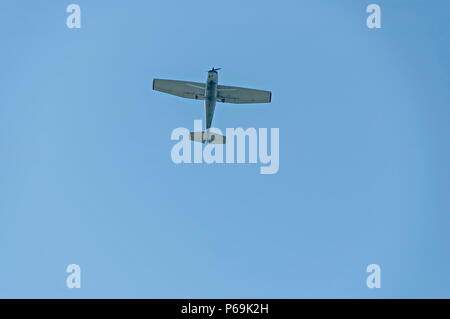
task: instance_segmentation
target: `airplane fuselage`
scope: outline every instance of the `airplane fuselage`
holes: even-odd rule
[[[205,117],[206,129],[207,133],[212,124],[217,98],[217,96],[218,74],[216,70],[209,71],[206,83],[205,102]]]

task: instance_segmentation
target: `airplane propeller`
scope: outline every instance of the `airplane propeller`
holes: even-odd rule
[[[221,68],[214,68],[213,66],[212,70],[209,70],[213,72],[223,69]]]

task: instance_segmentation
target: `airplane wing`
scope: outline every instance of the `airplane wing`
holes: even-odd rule
[[[166,93],[186,98],[194,99],[198,99],[205,100],[205,84],[203,83],[192,82],[160,79],[153,79],[153,90],[155,90]]]
[[[267,91],[252,89],[238,87],[218,85],[218,96],[217,101],[221,102],[242,104],[245,103],[270,103],[272,94],[270,91]]]

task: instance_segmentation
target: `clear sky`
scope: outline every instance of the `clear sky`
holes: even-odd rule
[[[422,1],[416,0],[336,1],[314,0],[270,1],[254,0],[204,1],[73,1],[81,6],[81,29],[67,29],[67,1],[45,1],[1,0],[0,9],[0,297],[81,298],[101,297],[148,298],[349,298],[450,297],[450,125],[450,2],[446,0]],[[172,129],[179,127],[192,128],[194,119],[203,119],[203,102],[175,97],[150,90],[153,77],[203,82],[210,67],[223,67],[218,76],[221,84],[272,90],[272,104],[252,105],[218,104],[213,124],[219,128],[235,127],[280,128],[280,169],[276,175],[259,175],[260,164],[174,164],[170,158]],[[366,6],[374,1],[382,8],[382,29],[368,30]],[[382,266],[381,289],[366,288],[366,266],[374,263]],[[81,289],[66,288],[66,266],[73,263],[82,267]]]

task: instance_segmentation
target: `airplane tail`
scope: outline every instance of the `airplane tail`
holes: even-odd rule
[[[215,133],[204,131],[200,132],[190,132],[190,139],[193,141],[204,143],[209,142],[207,143],[216,144],[225,144],[226,142],[226,137]]]

